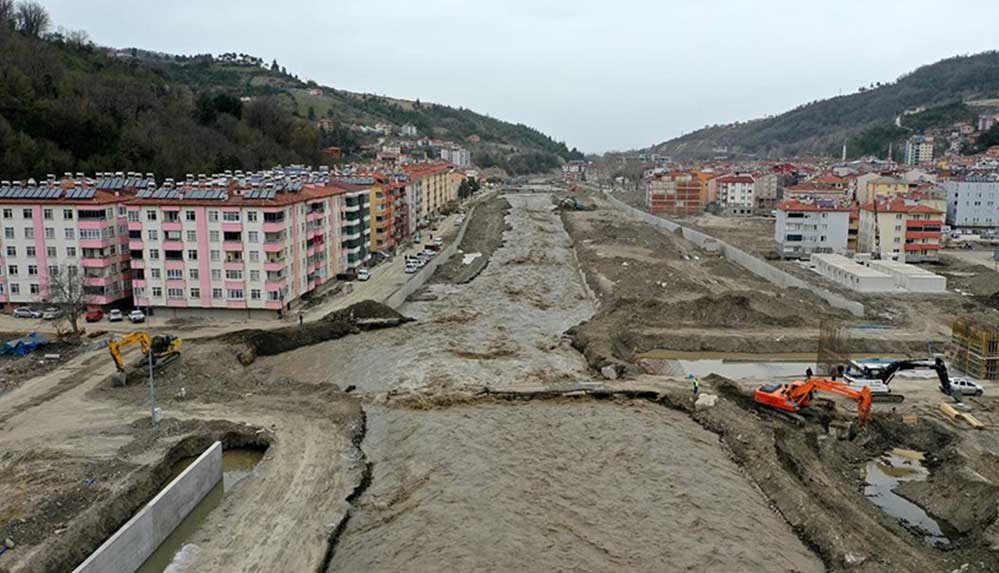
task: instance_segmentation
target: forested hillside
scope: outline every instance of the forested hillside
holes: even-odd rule
[[[954,57],[922,67],[892,83],[862,87],[857,93],[809,103],[778,116],[726,126],[711,126],[655,146],[658,152],[680,156],[711,156],[724,147],[726,153],[738,156],[772,157],[811,154],[838,155],[845,140],[851,139],[850,155],[854,156],[880,149],[884,142],[954,118],[961,119],[975,116],[962,102],[968,100],[989,98],[999,96],[999,52],[991,51],[975,55]],[[906,123],[904,132],[893,127],[894,118],[902,112],[919,107],[937,108],[909,118],[917,125]]]
[[[83,33],[48,33],[48,17],[26,29],[10,7],[37,4],[0,2],[0,179],[16,179],[70,171],[133,170],[177,177],[189,173],[207,173],[227,169],[255,169],[289,163],[319,164],[330,161],[320,150],[337,144],[359,159],[363,140],[347,129],[351,123],[412,123],[428,136],[459,139],[475,133],[490,150],[489,161],[513,167],[515,173],[558,167],[562,160],[575,156],[566,146],[527,126],[511,124],[465,110],[324,88],[297,78],[282,67],[244,54],[176,56],[133,50],[112,51],[94,46]],[[320,130],[316,120],[324,115],[334,120],[335,129]],[[500,149],[498,160],[491,156]]]

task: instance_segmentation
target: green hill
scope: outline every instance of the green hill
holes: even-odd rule
[[[35,177],[50,173],[126,170],[158,173],[161,177],[235,169],[252,170],[286,163],[329,164],[321,150],[333,144],[344,148],[353,160],[367,158],[361,146],[373,140],[348,130],[351,124],[414,124],[424,136],[460,140],[474,133],[482,142],[473,146],[473,156],[517,174],[552,169],[578,153],[529,126],[508,123],[464,109],[337,90],[302,80],[271,63],[243,54],[181,56],[153,53],[137,49],[111,50],[96,47],[79,35],[49,34],[40,39],[0,24],[0,177],[4,179]],[[321,117],[333,118],[335,129],[321,131],[317,124]]]
[[[718,154],[722,148],[729,155],[764,158],[803,155],[838,155],[845,140],[850,139],[850,156],[866,153],[885,153],[888,142],[902,140],[910,133],[975,117],[976,113],[963,102],[999,96],[999,52],[991,51],[975,55],[954,57],[921,67],[892,83],[860,88],[857,93],[809,103],[777,116],[725,126],[711,126],[655,146],[656,152],[681,157],[710,157]],[[902,130],[894,126],[895,117],[905,111],[920,107],[928,108],[924,113],[904,117]]]

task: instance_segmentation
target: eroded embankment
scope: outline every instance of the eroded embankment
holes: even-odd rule
[[[358,500],[328,570],[661,570],[665,562],[680,570],[822,571],[822,566],[798,540],[725,453],[715,435],[698,427],[684,414],[643,402],[604,402],[589,400],[537,400],[518,404],[484,401],[440,409],[374,408],[364,447],[373,464],[373,483]]]
[[[498,195],[476,205],[473,210],[462,241],[459,247],[460,252],[438,268],[431,279],[431,283],[446,282],[457,284],[465,284],[475,279],[488,265],[493,253],[502,246],[504,233],[508,227],[504,220],[512,207],[505,197]]]

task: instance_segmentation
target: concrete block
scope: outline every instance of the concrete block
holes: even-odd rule
[[[215,486],[223,477],[222,442],[215,442],[188,467],[81,564],[75,569],[73,573],[129,573],[138,569],[145,561]]]

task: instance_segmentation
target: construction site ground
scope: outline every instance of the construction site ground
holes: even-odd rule
[[[0,571],[69,570],[163,487],[173,463],[220,438],[227,447],[267,448],[261,463],[227,495],[189,542],[198,548],[178,571],[500,570],[884,571],[991,571],[999,544],[995,503],[971,503],[995,498],[999,469],[995,441],[999,402],[990,396],[966,401],[987,428],[974,432],[935,415],[941,397],[926,380],[905,383],[906,407],[882,405],[852,440],[826,429],[827,421],[854,419],[851,404],[841,404],[823,420],[799,425],[755,409],[749,397],[756,381],[707,377],[701,392],[717,397],[713,406],[696,407],[688,380],[670,376],[639,374],[628,358],[640,348],[700,345],[726,350],[759,343],[773,349],[813,343],[818,322],[834,312],[806,292],[779,292],[746,272],[628,219],[593,196],[594,211],[556,211],[552,194],[508,194],[497,208],[471,214],[470,226],[494,229],[469,236],[464,252],[494,244],[488,263],[471,281],[459,283],[447,270],[400,313],[373,302],[310,318],[303,327],[279,325],[187,340],[180,358],[156,374],[157,398],[165,416],[158,429],[150,427],[148,393],[140,373],[123,389],[110,386],[111,362],[105,354],[84,353],[0,396],[0,532],[17,546],[0,557]],[[895,446],[925,451],[931,478],[905,494],[931,511],[951,540],[947,549],[934,548],[863,496],[864,465]],[[879,342],[855,337],[858,347],[904,347],[925,342],[897,334]],[[603,380],[594,352],[622,368],[618,380]]]

